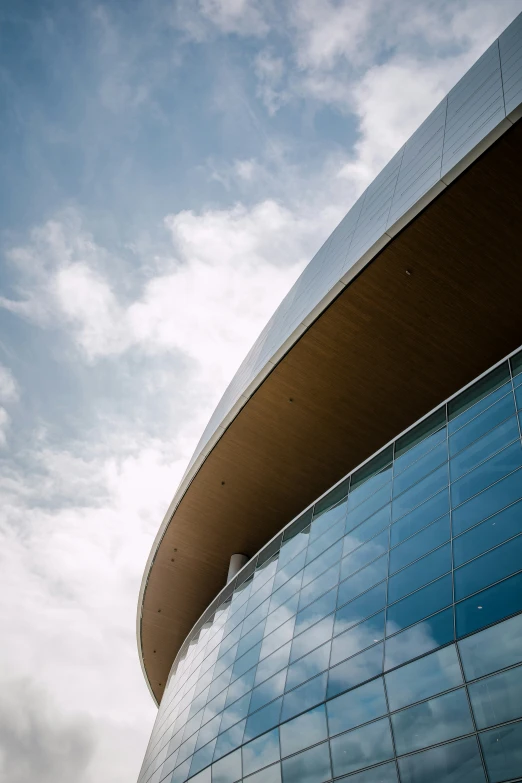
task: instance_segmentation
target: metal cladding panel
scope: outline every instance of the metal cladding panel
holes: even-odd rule
[[[506,115],[510,113],[519,106],[522,101],[522,16],[521,14],[499,38],[500,59],[501,59]]]

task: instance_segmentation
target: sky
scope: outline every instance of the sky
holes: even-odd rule
[[[0,592],[0,783],[131,783],[136,780],[156,712],[139,665],[135,634],[136,607],[141,578],[152,541],[208,418],[245,354],[290,286],[364,188],[465,71],[520,10],[519,0],[177,0],[3,0],[0,6]]]

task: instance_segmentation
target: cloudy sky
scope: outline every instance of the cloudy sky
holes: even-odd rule
[[[233,372],[282,296],[364,187],[481,52],[517,14],[520,0],[193,0],[4,0],[0,7],[0,560],[2,643],[0,647],[0,781],[7,783],[132,783],[136,778],[156,712],[139,667],[135,637],[135,614],[140,580],[152,540],[201,432]]]

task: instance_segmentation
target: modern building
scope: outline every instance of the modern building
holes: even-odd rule
[[[138,645],[144,674],[159,710],[138,783],[237,783],[320,783],[341,778],[348,783],[496,783],[522,779],[522,124],[522,19],[520,15],[456,85],[362,195],[304,271],[247,356],[212,417],[160,529],[149,559],[139,600]],[[243,554],[247,563],[226,582],[233,554]]]

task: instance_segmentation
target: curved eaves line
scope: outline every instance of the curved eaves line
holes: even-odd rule
[[[200,449],[196,448],[195,458],[191,462],[180,484],[161,524],[152,546],[146,565],[139,593],[137,617],[137,640],[140,663],[148,687],[154,702],[158,705],[147,674],[143,658],[141,631],[142,608],[149,577],[159,546],[180,503],[203,464],[223,435],[242,409],[272,371],[313,323],[381,250],[499,138],[522,116],[522,106],[518,106],[511,114],[505,117],[459,161],[427,191],[376,240],[352,265],[339,281],[334,284],[327,293],[309,312],[273,354],[232,405],[208,439]],[[267,336],[264,329],[259,340]]]

